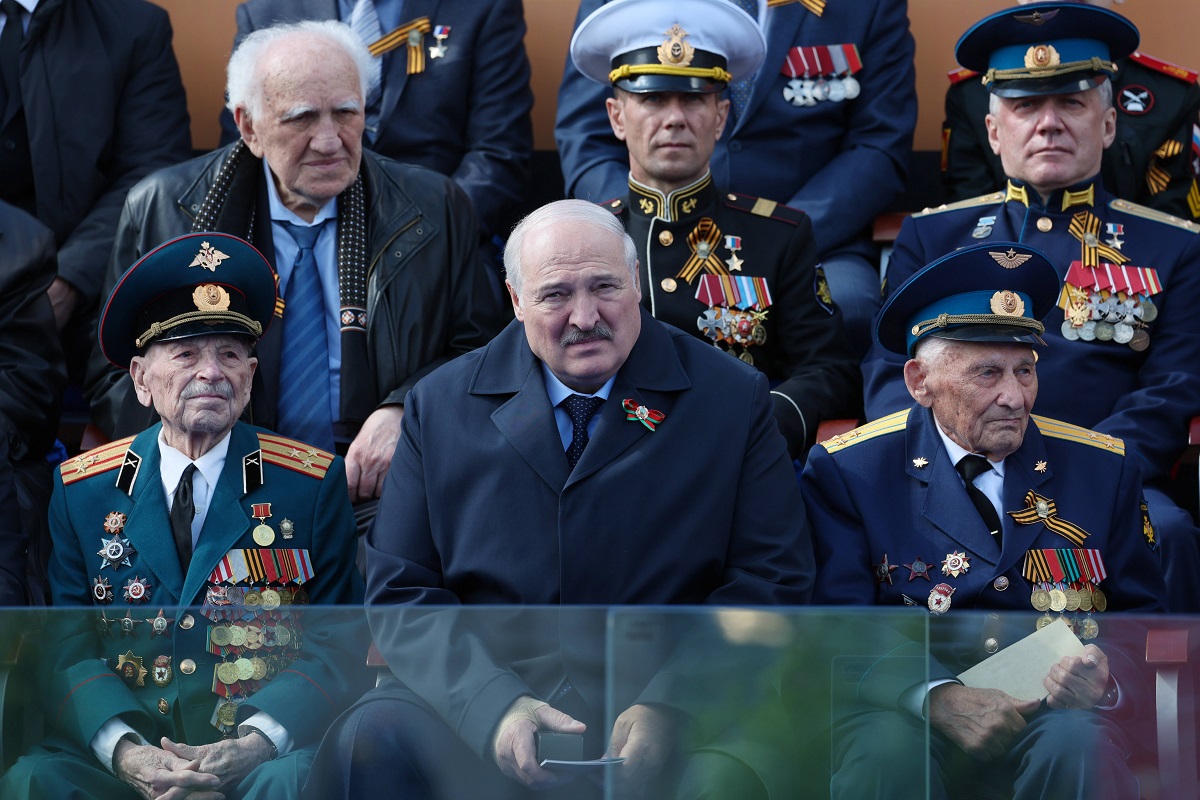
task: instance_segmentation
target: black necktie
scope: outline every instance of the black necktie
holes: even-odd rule
[[[604,398],[574,394],[564,400],[563,404],[572,422],[572,440],[566,452],[569,467],[573,470],[588,443],[589,439],[587,428],[590,420],[600,406],[604,403]]]
[[[0,76],[3,80],[4,96],[0,97],[0,122],[5,118],[5,111],[9,103],[16,105],[20,95],[19,82],[19,53],[23,38],[23,29],[22,10],[15,0],[0,0],[0,9],[6,17],[4,29],[0,34]]]
[[[174,493],[170,517],[175,543],[183,570],[186,574],[192,555],[192,524],[195,514],[192,480],[197,468],[195,464],[189,464],[185,469]]]
[[[994,534],[997,545],[1001,545],[1001,527],[1000,520],[995,507],[985,493],[976,486],[973,482],[975,478],[991,469],[990,463],[986,458],[976,455],[966,455],[957,463],[956,468],[965,481],[965,487],[970,498],[990,531]]]

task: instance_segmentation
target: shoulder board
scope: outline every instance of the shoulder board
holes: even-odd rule
[[[1159,59],[1139,51],[1130,54],[1129,59],[1151,69],[1192,84],[1196,84],[1199,76],[1197,72],[1164,60]]]
[[[135,437],[129,436],[94,449],[63,462],[59,467],[64,485],[68,485],[74,482],[121,467],[124,461],[125,453]]]
[[[787,222],[793,225],[798,224],[805,215],[803,211],[771,200],[729,192],[725,196],[725,205],[730,208],[760,216]]]
[[[1185,230],[1192,233],[1200,233],[1200,225],[1193,223],[1163,212],[1122,199],[1115,198],[1108,203],[1110,208],[1130,214],[1134,216],[1145,218]]]
[[[335,455],[310,446],[297,440],[271,434],[258,433],[263,462],[287,468],[297,472],[323,479]]]
[[[911,215],[914,217],[919,217],[968,208],[999,203],[1004,201],[1006,194],[1003,190],[996,192],[947,204],[941,205],[935,208],[927,208]]]
[[[626,201],[622,198],[617,198],[603,202],[599,204],[618,216],[624,212],[626,208]]]
[[[906,426],[911,409],[906,409],[881,418],[852,430],[819,443],[827,452],[832,453],[869,440],[882,435],[904,430]]]
[[[964,68],[958,68],[948,71],[947,76],[951,84],[957,84],[974,77],[976,77],[981,73]]]
[[[1035,421],[1041,434],[1049,437],[1088,445],[1123,456],[1125,455],[1125,446],[1122,439],[1058,420],[1034,414],[1030,417]]]

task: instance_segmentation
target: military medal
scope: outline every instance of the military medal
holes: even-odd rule
[[[737,236],[725,235],[726,248],[730,251],[731,255],[725,262],[728,266],[731,272],[736,272],[741,271],[744,261],[738,257],[738,252],[741,248],[741,237]]]
[[[257,681],[261,681],[266,677],[267,671],[267,666],[265,660],[256,656],[250,659],[253,672],[252,671],[251,679]]]
[[[255,542],[259,545],[263,547],[269,546],[275,539],[275,533],[269,526],[265,524],[265,520],[271,516],[271,503],[256,503],[252,505],[252,516],[260,521],[260,524],[253,529],[252,536]]]
[[[126,616],[121,618],[117,621],[120,629],[122,638],[131,637],[136,638],[136,631],[135,627],[139,621],[132,618],[128,609]]]
[[[793,47],[787,54],[780,73],[792,78],[783,90],[784,99],[796,107],[813,106],[818,102],[813,93],[816,83],[808,78],[812,71],[804,52],[805,48]]]
[[[265,588],[262,593],[262,608],[266,611],[271,611],[277,609],[280,604],[280,597],[278,592],[269,588]]]
[[[1036,629],[1040,630],[1053,622],[1054,618],[1049,615],[1049,613],[1046,613],[1036,621]]]
[[[223,625],[220,625],[210,628],[209,635],[210,642],[214,645],[222,648],[230,645],[230,627]]]
[[[110,627],[113,621],[108,620],[106,616],[106,612],[102,610],[101,616],[96,621],[97,632],[103,637],[107,638],[111,638],[112,635]]]
[[[112,540],[101,539],[102,547],[97,553],[102,559],[100,568],[122,566],[131,566],[130,557],[136,553],[129,540],[121,535],[120,530],[112,532]]]
[[[1032,592],[1031,599],[1031,604],[1034,609],[1041,612],[1045,612],[1049,610],[1050,606],[1050,597],[1048,592],[1042,588],[1037,588]]]
[[[890,574],[899,567],[889,564],[887,554],[884,554],[882,560],[878,565],[874,565],[874,571],[877,582],[881,585],[886,581],[888,585],[894,585]]]
[[[130,651],[118,657],[117,673],[127,685],[132,688],[144,686],[144,679],[148,672],[143,665],[143,659]]]
[[[1096,638],[1099,633],[1099,627],[1097,621],[1090,615],[1083,620],[1080,634],[1080,638],[1084,640],[1088,640]]]
[[[274,634],[276,642],[281,646],[286,646],[291,642],[292,638],[290,630],[285,626],[281,624],[277,624],[274,628]]]
[[[127,514],[114,511],[107,515],[103,526],[105,531],[111,534],[118,534],[122,532],[125,523],[127,519]]]
[[[1080,594],[1078,590],[1068,586],[1064,591],[1065,597],[1065,610],[1071,612],[1078,611],[1080,607]]]
[[[956,577],[969,571],[969,557],[964,553],[954,551],[948,554],[942,563],[942,574],[947,576]]]
[[[236,673],[237,679],[243,681],[250,680],[253,674],[253,667],[249,659],[245,657],[240,657],[233,663]]]
[[[980,217],[975,228],[971,234],[972,238],[983,239],[991,235],[996,218],[994,215]]]
[[[907,580],[910,582],[918,577],[922,577],[927,580],[931,580],[929,573],[929,566],[918,557],[910,563],[902,565],[910,570],[910,574]]]
[[[125,600],[129,603],[142,603],[147,602],[150,598],[150,589],[151,585],[148,579],[143,579],[136,576],[126,581],[123,592]]]
[[[951,597],[955,590],[947,584],[943,583],[939,583],[930,591],[927,602],[927,606],[930,611],[935,614],[941,614],[946,612],[951,606]]]
[[[151,626],[151,638],[161,635],[166,637],[170,632],[170,624],[175,620],[165,617],[163,609],[160,609],[156,617],[145,619]]]
[[[225,728],[232,728],[236,723],[237,705],[229,700],[225,700],[218,705],[217,714],[217,720],[220,725]]]
[[[282,535],[283,539],[288,540],[293,538],[295,530],[295,525],[291,520],[284,518],[280,523],[279,528]]]
[[[1093,597],[1092,599],[1094,611],[1103,612],[1107,609],[1107,600],[1105,595],[1101,589],[1097,588],[1093,591]]]
[[[217,677],[220,682],[226,685],[232,685],[238,681],[238,669],[233,663],[227,662],[221,662],[216,669]]]
[[[260,649],[263,645],[263,633],[261,628],[255,625],[248,625],[246,629],[246,648],[252,650]]]
[[[94,601],[98,604],[112,604],[114,597],[112,587],[107,578],[102,577],[98,577],[92,580],[92,594]]]
[[[431,60],[446,57],[447,48],[444,42],[450,34],[451,29],[450,26],[440,25],[435,25],[432,32],[437,43],[429,48]]]
[[[229,645],[240,648],[245,646],[247,641],[245,628],[236,624],[229,627]]]
[[[1057,587],[1057,586],[1049,591],[1050,599],[1050,610],[1057,612],[1063,612],[1066,608],[1066,596],[1063,590]]]
[[[247,607],[257,607],[261,606],[262,598],[261,592],[257,589],[252,588],[244,595],[244,605]]]
[[[173,676],[171,665],[171,657],[164,655],[157,656],[152,664],[151,676],[154,683],[160,687],[164,687],[169,684]]]

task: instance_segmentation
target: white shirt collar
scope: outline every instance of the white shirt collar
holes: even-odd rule
[[[160,475],[169,498],[173,493],[184,471],[189,464],[194,463],[210,487],[215,487],[222,473],[232,437],[228,433],[211,449],[193,462],[184,454],[166,443],[160,430],[158,441],[160,456]]]
[[[951,459],[952,465],[957,465],[960,460],[965,456],[970,454],[979,455],[966,450],[953,441],[943,430],[934,416],[934,421],[935,427]],[[1005,459],[997,462],[988,459],[988,463],[1002,480],[1004,476],[1004,467]]]

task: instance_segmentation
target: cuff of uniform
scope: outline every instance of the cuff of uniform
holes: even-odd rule
[[[262,711],[258,711],[253,714],[238,724],[238,737],[244,736],[256,731],[264,736],[276,749],[275,757],[287,755],[291,750],[293,743],[290,735],[284,727],[268,714]]]
[[[949,683],[960,683],[953,679],[941,679],[915,685],[908,690],[899,698],[898,705],[903,711],[924,721],[928,721],[928,705],[930,692],[938,686]]]
[[[129,738],[139,745],[145,745],[149,743],[130,726],[118,717],[113,717],[102,726],[92,738],[90,746],[97,758],[111,773],[116,774],[114,762],[115,750],[121,740]]]

